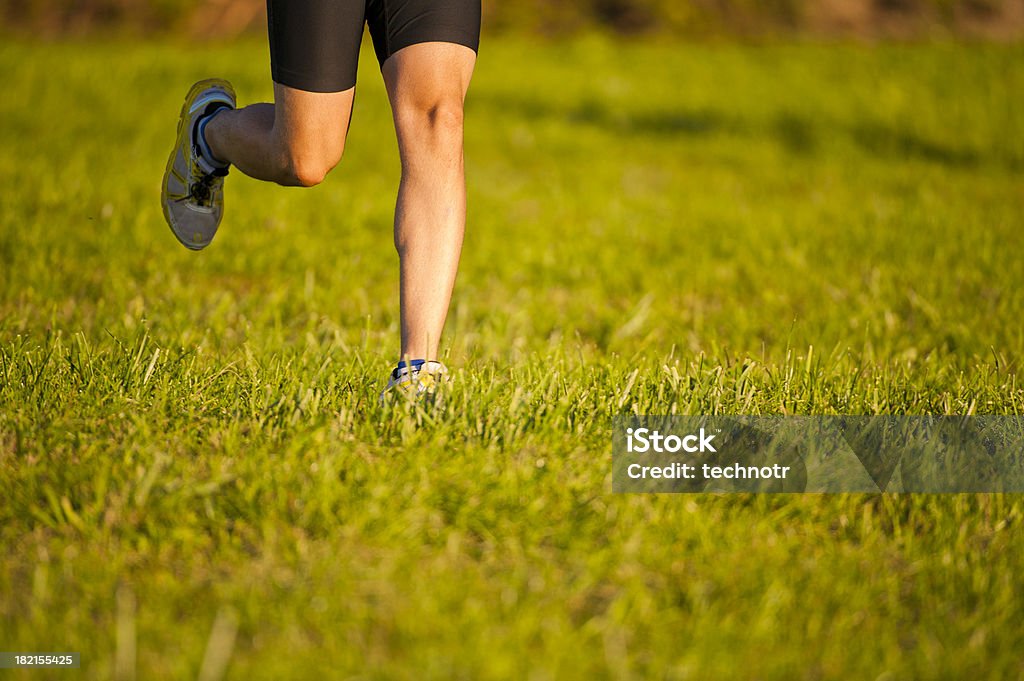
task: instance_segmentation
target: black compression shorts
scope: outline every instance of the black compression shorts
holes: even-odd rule
[[[272,76],[275,82],[300,90],[316,92],[340,92],[355,86],[359,50],[364,22],[368,24],[379,64],[402,48],[418,43],[439,41],[464,45],[476,51],[479,45],[481,0],[267,0]]]

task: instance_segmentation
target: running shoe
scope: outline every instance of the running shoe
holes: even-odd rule
[[[439,361],[418,360],[400,361],[389,377],[388,383],[381,395],[382,404],[389,394],[403,395],[409,399],[417,399],[423,396],[430,396],[435,394],[439,386],[449,381],[447,368]]]
[[[189,249],[199,250],[209,245],[217,230],[222,218],[224,209],[223,184],[228,171],[228,166],[216,166],[202,155],[199,148],[198,127],[203,118],[223,108],[235,109],[236,97],[231,84],[222,79],[207,79],[194,84],[188,94],[181,110],[177,131],[177,141],[167,163],[162,185],[162,203],[165,219],[178,240]]]

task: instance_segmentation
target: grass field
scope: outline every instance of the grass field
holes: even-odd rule
[[[160,216],[159,183],[181,98],[191,81],[214,74],[231,78],[245,103],[270,96],[263,43],[185,49],[176,44],[0,44],[6,86],[0,112],[0,650],[81,651],[81,671],[0,672],[11,679],[205,679],[292,678],[497,679],[515,678],[1024,679],[1024,501],[1018,496],[613,496],[610,491],[610,418],[617,413],[1023,413],[1024,392],[1016,377],[1024,348],[1024,46],[671,46],[583,38],[566,44],[486,41],[466,110],[470,225],[445,347],[457,379],[442,410],[379,406],[377,396],[397,349],[397,268],[390,228],[398,166],[389,113],[372,55],[365,52],[347,157],[324,185],[312,190],[283,189],[231,174],[226,221],[212,247],[196,255],[178,246]]]

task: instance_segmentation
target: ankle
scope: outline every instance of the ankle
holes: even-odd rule
[[[231,111],[230,107],[225,105],[217,108],[201,117],[196,124],[196,145],[202,159],[208,164],[215,169],[222,170],[226,169],[230,166],[230,162],[222,159],[215,153],[209,139],[209,126],[218,116],[226,111]]]

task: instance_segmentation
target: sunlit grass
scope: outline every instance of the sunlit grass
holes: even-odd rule
[[[0,420],[0,650],[82,651],[82,678],[111,678],[126,658],[124,631],[136,642],[138,678],[195,678],[218,616],[232,678],[717,678],[1021,678],[1022,503],[1016,496],[660,497],[610,494],[610,417],[622,413],[1022,413],[1024,396],[1016,377],[1024,341],[1024,52],[1015,46],[678,46],[583,39],[568,44],[486,41],[466,110],[470,225],[444,353],[457,378],[441,408],[381,407],[377,398],[397,349],[397,265],[390,230],[398,167],[387,102],[367,52],[345,161],[322,187],[287,190],[230,175],[227,220],[212,247],[196,255],[178,247],[159,214],[159,181],[181,98],[193,79],[228,76],[245,103],[269,97],[265,48],[259,43],[200,48],[175,45],[0,45],[8,95],[0,100]],[[31,671],[11,678],[63,678],[70,672]]]

